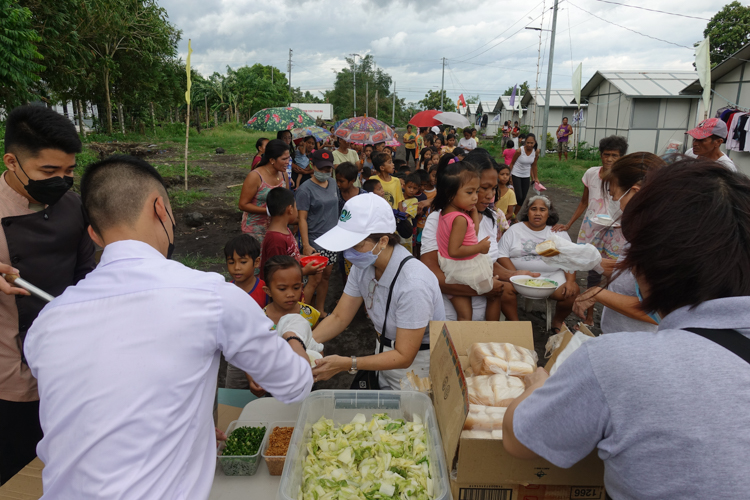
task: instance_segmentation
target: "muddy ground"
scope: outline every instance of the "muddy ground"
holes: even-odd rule
[[[225,242],[241,233],[240,227],[241,213],[237,207],[239,186],[249,172],[250,158],[245,155],[211,155],[202,156],[191,163],[211,172],[209,177],[189,177],[190,186],[204,193],[204,198],[174,210],[177,224],[175,259],[190,257],[194,266],[206,271],[225,272],[222,249]],[[373,353],[375,342],[373,325],[361,308],[350,326],[340,335],[326,345],[326,353],[331,354],[365,356]],[[519,300],[519,314],[522,321],[530,321],[533,327],[536,350],[543,361],[544,347],[550,334],[546,331],[544,302],[534,301],[529,311],[524,311],[524,300]],[[549,187],[547,193],[556,205],[562,221],[567,221],[575,210],[580,198],[566,189]],[[337,269],[332,276],[326,306],[326,312],[332,311],[343,289],[343,281]],[[343,373],[331,380],[317,384],[320,388],[335,389],[349,388],[353,376]],[[157,160],[162,163],[181,162],[180,154],[161,150]],[[186,214],[199,212],[205,220],[201,226],[192,228],[186,224]],[[184,180],[180,178],[169,178],[168,182],[174,190],[180,189]],[[580,219],[569,232],[574,242],[580,226]],[[580,319],[572,314],[565,322],[572,328]],[[577,282],[585,287],[586,273],[579,273]],[[599,325],[601,306],[597,306],[595,314],[595,325]],[[404,158],[404,150],[402,146],[397,153],[397,158]],[[221,370],[219,385],[223,387],[223,370]]]

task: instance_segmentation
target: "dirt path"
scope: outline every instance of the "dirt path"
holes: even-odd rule
[[[237,207],[240,188],[230,186],[241,184],[249,172],[246,156],[218,155],[204,155],[191,163],[211,172],[209,177],[190,177],[189,182],[205,197],[183,207],[174,209],[177,221],[176,250],[175,258],[202,270],[222,273],[226,271],[222,249],[227,240],[240,234],[241,213]],[[350,326],[339,336],[327,344],[325,351],[329,354],[362,356],[372,354],[375,344],[374,327],[362,308]],[[541,360],[549,333],[545,331],[545,314],[543,301],[534,301],[529,311],[523,311],[524,301],[519,299],[519,314],[522,321],[530,321],[533,327],[536,348]],[[578,197],[569,191],[552,187],[546,192],[554,202],[563,221],[568,221],[579,201]],[[327,312],[332,311],[338,298],[344,289],[341,274],[335,271],[332,277],[326,307]],[[349,387],[352,376],[344,373],[327,382],[317,384],[319,388],[340,389]],[[203,216],[203,223],[197,227],[187,226],[187,215],[198,211]],[[168,178],[172,190],[178,190],[182,184],[182,178]],[[580,220],[568,231],[574,242],[580,225]],[[579,319],[572,314],[566,321],[572,327]],[[578,282],[585,287],[585,273],[579,273]],[[161,162],[181,161],[176,158],[162,157]],[[600,307],[595,314],[595,321],[598,326],[600,315]],[[402,146],[398,152],[399,157],[404,154]],[[223,372],[220,376],[220,386],[223,386]]]

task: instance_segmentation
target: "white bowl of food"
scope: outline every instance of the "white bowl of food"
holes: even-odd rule
[[[559,283],[551,279],[539,277],[537,278],[525,275],[513,276],[510,279],[516,291],[524,297],[534,299],[543,299],[551,296],[560,285]]]

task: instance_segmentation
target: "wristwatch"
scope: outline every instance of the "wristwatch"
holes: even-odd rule
[[[347,372],[352,375],[356,375],[358,371],[357,364],[357,360],[356,356],[352,356],[351,358],[352,362],[351,369]]]

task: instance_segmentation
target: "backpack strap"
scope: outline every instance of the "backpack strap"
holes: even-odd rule
[[[684,330],[688,331],[712,341],[730,351],[750,364],[750,339],[749,339],[735,330],[731,329],[716,329],[694,328],[685,328]]]
[[[389,290],[385,311],[385,315],[383,325],[381,332],[381,336],[385,337],[385,334],[387,322],[387,318],[391,302],[393,292],[396,282],[405,263],[415,258],[413,256],[409,256],[402,260],[398,268],[390,285]],[[381,349],[382,347],[382,341],[381,343]]]

